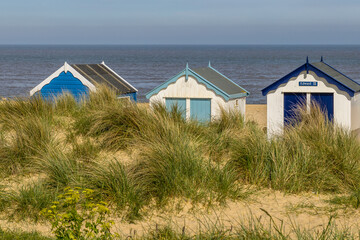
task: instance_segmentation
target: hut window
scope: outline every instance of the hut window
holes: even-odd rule
[[[238,100],[235,101],[235,106],[238,106]]]

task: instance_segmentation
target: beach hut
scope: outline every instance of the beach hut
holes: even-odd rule
[[[64,92],[71,93],[77,100],[84,96],[88,95],[89,91],[96,91],[96,86],[103,84],[113,89],[117,92],[119,98],[122,97],[128,97],[136,102],[137,98],[137,89],[116,73],[103,62],[100,64],[69,64],[65,62],[65,64],[34,88],[30,92],[30,96],[39,94],[46,99],[52,98]]]
[[[183,117],[187,119],[196,119],[200,121],[208,121],[220,115],[220,108],[239,110],[244,116],[245,112],[246,97],[250,94],[246,90],[235,83],[211,66],[210,61],[208,67],[190,69],[187,63],[185,69],[164,83],[147,93],[146,98],[149,99],[151,105],[156,102],[160,102],[166,105],[166,109],[171,109],[172,106],[177,105],[181,111],[182,109]]]
[[[317,103],[320,107],[327,115],[328,119],[345,128],[351,130],[355,130],[360,128],[360,85],[323,61],[322,56],[320,62],[310,63],[307,58],[305,63],[285,76],[268,86],[262,90],[262,94],[267,97],[267,127],[268,135],[270,136],[282,133],[284,126],[286,126],[294,116],[293,109],[299,104],[303,104],[307,106],[308,111],[311,111],[310,104],[313,102]]]

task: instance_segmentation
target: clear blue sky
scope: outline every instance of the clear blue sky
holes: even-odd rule
[[[360,0],[355,0],[0,0],[0,44],[360,44]]]

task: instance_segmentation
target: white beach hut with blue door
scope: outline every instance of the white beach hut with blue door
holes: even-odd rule
[[[84,96],[88,95],[90,91],[96,91],[97,85],[102,84],[116,91],[119,97],[128,97],[136,102],[137,98],[137,94],[138,90],[135,88],[123,78],[114,71],[103,62],[100,64],[69,64],[65,62],[65,64],[39,84],[30,91],[30,96],[36,95],[38,94],[46,99],[50,99],[59,95],[65,92],[72,94],[78,100]]]
[[[164,83],[150,91],[146,96],[151,105],[156,102],[161,102],[169,109],[176,104],[183,113],[184,118],[189,119],[196,119],[203,122],[208,121],[217,117],[221,114],[220,108],[227,110],[237,110],[245,116],[246,97],[250,94],[246,90],[238,85],[211,66],[210,61],[207,67],[192,69],[190,69],[187,63],[185,69]]]
[[[328,118],[344,128],[350,130],[356,130],[360,128],[360,84],[351,79],[340,72],[323,61],[322,56],[320,62],[310,63],[307,58],[306,63],[302,65],[282,78],[273,83],[262,90],[262,94],[267,97],[267,130],[269,136],[281,134],[284,127],[294,115],[292,110],[299,104],[305,104],[310,111],[310,105],[312,101],[316,102],[327,115]]]

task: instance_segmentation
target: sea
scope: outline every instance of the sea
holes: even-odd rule
[[[266,104],[266,98],[261,93],[262,89],[306,62],[306,58],[309,57],[309,62],[318,62],[323,55],[324,61],[354,80],[360,83],[360,45],[103,45],[0,45],[0,96],[8,98],[29,96],[29,91],[59,68],[66,62],[70,64],[93,63],[99,63],[103,61],[110,67],[139,90],[138,95],[139,102],[147,102],[146,93],[183,70],[188,62],[190,68],[194,68],[207,66],[210,60],[213,67],[250,92],[247,103],[254,104]]]

